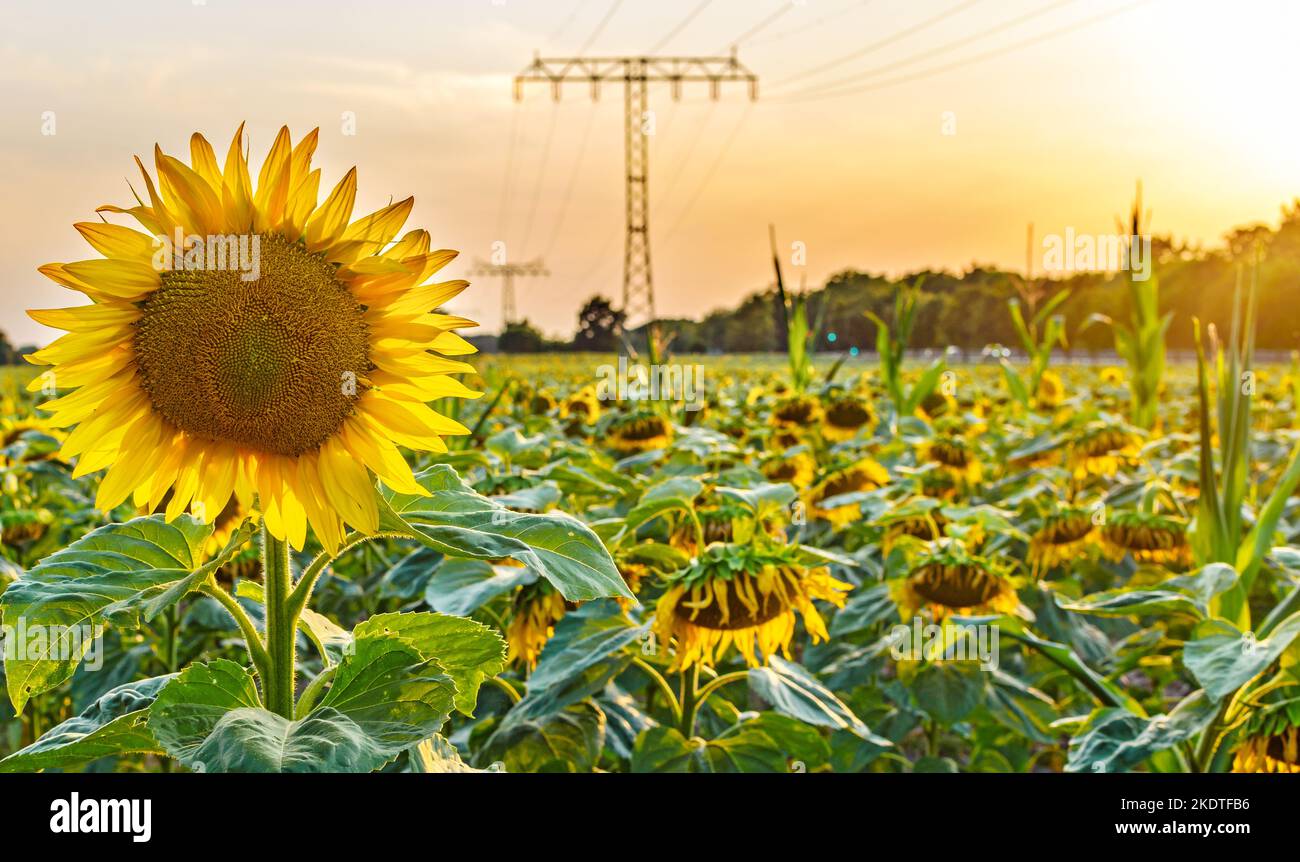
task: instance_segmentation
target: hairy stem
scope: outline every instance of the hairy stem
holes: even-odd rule
[[[268,709],[286,718],[292,719],[294,714],[295,688],[295,649],[297,614],[292,611],[291,593],[292,581],[287,543],[272,536],[264,527],[262,534],[266,621],[266,641],[269,658],[268,674],[264,681],[264,699]]]

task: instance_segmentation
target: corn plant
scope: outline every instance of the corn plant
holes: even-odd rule
[[[1160,315],[1158,278],[1153,271],[1143,278],[1133,265],[1126,272],[1131,308],[1128,323],[1117,322],[1105,314],[1093,314],[1084,326],[1096,321],[1108,325],[1113,334],[1116,351],[1129,367],[1130,403],[1130,420],[1133,425],[1148,430],[1154,429],[1157,425],[1160,386],[1165,370],[1165,335],[1172,318],[1172,312]],[[1134,244],[1140,242],[1150,217],[1143,216],[1140,185],[1128,221],[1128,261],[1134,258]]]
[[[1057,293],[1040,309],[1035,310],[1032,302],[1029,303],[1031,316],[1026,322],[1019,298],[1013,298],[1008,301],[1010,314],[1023,348],[1029,358],[1028,377],[1023,376],[1004,358],[1001,363],[1003,371],[1013,396],[1024,405],[1028,405],[1030,399],[1038,390],[1042,377],[1050,362],[1053,349],[1058,344],[1068,348],[1064,317],[1053,313],[1068,297],[1070,292],[1068,288]]]
[[[1289,497],[1300,481],[1300,446],[1296,450],[1250,530],[1246,529],[1242,513],[1250,496],[1250,423],[1254,378],[1253,361],[1255,337],[1257,271],[1255,267],[1243,306],[1240,274],[1234,291],[1233,314],[1227,349],[1220,344],[1213,324],[1208,329],[1216,382],[1213,405],[1210,394],[1210,369],[1198,319],[1194,324],[1197,347],[1200,426],[1199,461],[1200,494],[1192,534],[1193,549],[1199,564],[1224,563],[1236,566],[1240,578],[1235,587],[1220,596],[1220,614],[1246,628],[1250,624],[1246,598],[1265,555],[1271,550],[1273,535]]]
[[[910,415],[933,392],[946,368],[946,363],[940,359],[931,364],[910,388],[905,386],[903,379],[903,366],[906,352],[914,325],[923,277],[909,286],[899,286],[895,293],[892,326],[870,310],[863,313],[877,326],[876,345],[882,378],[894,407],[896,417]]]

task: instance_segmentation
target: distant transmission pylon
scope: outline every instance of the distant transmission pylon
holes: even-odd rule
[[[680,99],[682,84],[692,82],[709,83],[711,99],[718,100],[723,82],[743,82],[749,85],[750,99],[757,99],[758,77],[740,63],[734,49],[728,57],[701,56],[691,57],[537,58],[514,81],[515,101],[522,100],[524,84],[531,82],[550,82],[554,100],[559,102],[564,82],[586,82],[590,84],[593,102],[599,99],[600,85],[607,82],[622,82],[624,86],[625,118],[625,162],[626,233],[622,308],[628,327],[656,319],[649,239],[648,186],[648,142],[652,121],[648,106],[648,83],[670,82],[674,100]]]
[[[517,321],[517,312],[514,282],[514,277],[546,277],[550,275],[541,258],[526,262],[516,263],[509,262],[498,264],[477,260],[470,276],[499,276],[502,280],[502,327]]]

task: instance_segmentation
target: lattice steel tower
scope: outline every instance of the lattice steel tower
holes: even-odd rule
[[[671,83],[673,99],[680,99],[682,83],[701,82],[710,84],[710,98],[718,100],[723,82],[742,82],[748,84],[751,99],[757,99],[758,78],[741,64],[734,51],[727,57],[676,57],[546,58],[538,57],[514,80],[514,98],[522,100],[524,84],[531,82],[550,82],[554,100],[559,102],[565,82],[586,82],[590,84],[592,101],[598,100],[602,82],[623,82],[624,102],[626,232],[622,307],[627,327],[652,321],[656,318],[649,236],[648,137],[646,129],[649,118],[648,87],[649,83],[666,82]]]

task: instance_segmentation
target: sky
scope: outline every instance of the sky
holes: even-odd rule
[[[1294,102],[1300,5],[1282,0],[634,0],[421,0],[417,2],[236,2],[230,0],[28,3],[0,0],[0,180],[0,327],[15,344],[44,343],[56,336],[22,312],[82,301],[35,272],[40,264],[94,256],[72,228],[104,203],[130,204],[136,153],[151,165],[152,146],[186,156],[190,132],[202,131],[222,155],[239,123],[247,121],[254,171],[281,124],[298,137],[319,125],[322,197],[352,164],[359,170],[358,215],[412,194],[417,200],[407,227],[426,227],[435,245],[463,252],[444,273],[461,277],[503,241],[509,260],[544,259],[550,276],[517,281],[519,312],[551,335],[569,335],[581,304],[594,294],[621,297],[624,211],[622,87],[609,84],[594,103],[585,84],[569,84],[558,105],[540,84],[512,99],[512,80],[535,56],[724,55],[731,47],[760,80],[757,102],[739,84],[712,102],[706,84],[686,85],[678,103],[664,84],[652,87],[649,179],[652,254],[658,315],[699,318],[769,284],[768,224],[775,224],[783,255],[797,243],[805,254],[786,278],[813,287],[845,268],[887,273],[988,264],[1023,269],[1029,222],[1038,235],[1111,232],[1140,178],[1156,232],[1210,245],[1237,224],[1277,221],[1281,206],[1300,195],[1300,113]],[[451,307],[495,332],[501,325],[500,282],[481,276]]]

